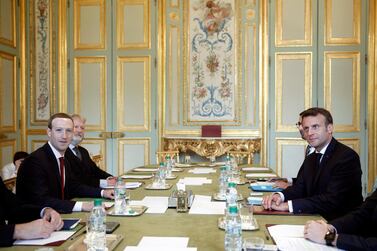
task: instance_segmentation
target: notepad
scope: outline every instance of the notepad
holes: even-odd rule
[[[260,192],[281,192],[283,189],[276,187],[271,186],[273,185],[251,185],[250,187],[253,191]]]
[[[66,218],[68,219],[63,219],[64,224],[62,230],[71,230],[75,228],[79,223],[82,220],[78,218]]]

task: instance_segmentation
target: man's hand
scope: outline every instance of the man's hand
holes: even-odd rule
[[[282,201],[282,200],[279,194],[277,193],[273,193],[273,194],[266,196],[264,196],[262,201],[262,205],[264,208],[265,209],[269,209],[269,210],[273,209],[272,206],[274,203],[277,206],[279,206]]]
[[[91,211],[94,205],[93,202],[83,202],[82,205],[82,211],[87,211],[85,212]]]
[[[289,211],[289,207],[287,202],[283,202],[278,205],[276,203],[272,203],[271,208],[272,209],[278,211]]]
[[[304,228],[304,236],[305,238],[317,243],[324,244],[326,244],[326,242],[324,238],[329,228],[327,224],[327,223],[322,220],[314,221],[313,220],[307,222]]]
[[[114,199],[114,189],[106,189],[104,190],[103,191],[103,197],[106,198],[110,199]]]
[[[43,219],[49,222],[54,226],[54,230],[59,230],[63,227],[64,223],[62,219],[61,218],[60,214],[56,212],[56,211],[51,208],[45,208],[44,212]]]
[[[107,185],[110,186],[115,186],[115,184],[117,180],[117,178],[115,177],[111,177],[113,176],[109,177],[105,180],[107,180]]]
[[[48,238],[55,229],[55,226],[51,223],[47,221],[44,219],[39,219],[28,223],[20,224],[16,224],[13,236],[14,239],[31,239],[44,238]]]

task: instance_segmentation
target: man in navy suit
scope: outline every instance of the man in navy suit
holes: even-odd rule
[[[17,195],[23,200],[29,203],[51,207],[60,212],[65,213],[70,213],[73,211],[90,211],[93,206],[93,202],[79,202],[70,200],[77,197],[96,197],[113,198],[113,190],[103,190],[85,185],[76,180],[71,170],[71,164],[64,156],[73,136],[73,122],[71,117],[64,113],[58,113],[51,116],[48,123],[47,133],[49,141],[43,146],[32,153],[23,162],[18,173],[16,186],[17,190]]]
[[[88,151],[83,147],[79,145],[83,140],[85,132],[85,124],[86,120],[77,114],[74,114],[71,116],[74,124],[73,138],[71,143],[65,154],[66,158],[70,161],[71,165],[72,171],[78,180],[84,184],[91,186],[97,187],[101,187],[114,186],[116,182],[116,178],[110,174],[100,169],[91,158]]]
[[[332,136],[333,130],[333,120],[330,112],[322,108],[310,108],[303,112],[302,116],[303,120],[303,127],[306,139],[311,146],[315,148],[315,152],[306,157],[300,169],[300,174],[294,184],[281,192],[272,194],[263,198],[263,208],[272,210],[287,211],[294,213],[304,213],[321,214],[325,219],[330,220],[342,216],[358,207],[362,203],[361,170],[359,156],[355,151],[339,142]]]
[[[1,200],[0,209],[0,247],[11,246],[16,239],[28,239],[45,238],[49,237],[52,232],[56,230],[60,230],[63,226],[63,222],[59,214],[51,208],[44,208],[32,205],[28,205],[20,202],[12,192],[6,188],[0,176],[0,202]]]
[[[377,190],[375,190],[373,194],[366,199],[359,209],[342,217],[329,222],[329,224],[323,221],[308,221],[304,229],[304,234],[305,238],[318,243],[330,245],[345,250],[377,250]]]

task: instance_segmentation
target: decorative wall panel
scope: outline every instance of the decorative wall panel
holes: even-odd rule
[[[92,130],[105,130],[105,121],[106,115],[105,113],[107,105],[106,98],[106,57],[75,57],[74,96],[75,112],[82,115],[87,118],[86,124],[86,128]]]
[[[15,23],[16,16],[16,12],[15,8],[16,0],[1,0],[0,3],[0,43],[6,45],[14,47],[16,46],[16,21]]]
[[[15,153],[16,149],[16,140],[1,140],[0,143],[0,166],[1,168],[5,165],[13,162],[13,154]]]
[[[16,79],[16,57],[12,55],[6,53],[0,52],[0,112],[1,110],[0,119],[0,132],[16,132],[16,116],[17,118],[16,109],[17,104],[16,93],[16,88],[17,84]]]
[[[360,52],[325,52],[325,78],[324,95],[325,107],[332,112],[336,132],[348,132],[360,130]]]
[[[118,176],[128,171],[133,168],[138,166],[142,166],[150,163],[149,155],[150,149],[150,138],[134,138],[132,139],[124,139],[118,140],[118,153],[119,159],[118,172]]]
[[[105,0],[74,0],[74,24],[75,28],[74,37],[74,49],[105,49],[106,25],[106,19]]]

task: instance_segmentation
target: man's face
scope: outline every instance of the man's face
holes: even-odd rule
[[[305,135],[302,123],[302,118],[303,117],[299,116],[299,119],[297,124],[296,124],[302,138],[303,139],[305,140],[305,138],[306,140]]]
[[[52,145],[60,154],[64,155],[65,150],[66,150],[71,142],[73,135],[73,124],[71,120],[67,118],[55,118],[52,122],[52,129],[48,128],[47,131],[47,135],[48,133],[49,140]]]
[[[304,117],[303,120],[302,125],[304,132],[304,136],[308,143],[318,151],[319,151],[326,145],[330,142],[332,138],[333,126],[334,125],[330,124],[326,126],[325,123],[325,117],[321,114],[316,115],[318,116],[312,116]]]
[[[85,124],[83,120],[77,117],[75,117],[74,119],[73,117],[74,127],[74,136],[73,134],[72,144],[76,146],[77,145],[82,142],[82,141],[84,138],[85,128]]]

